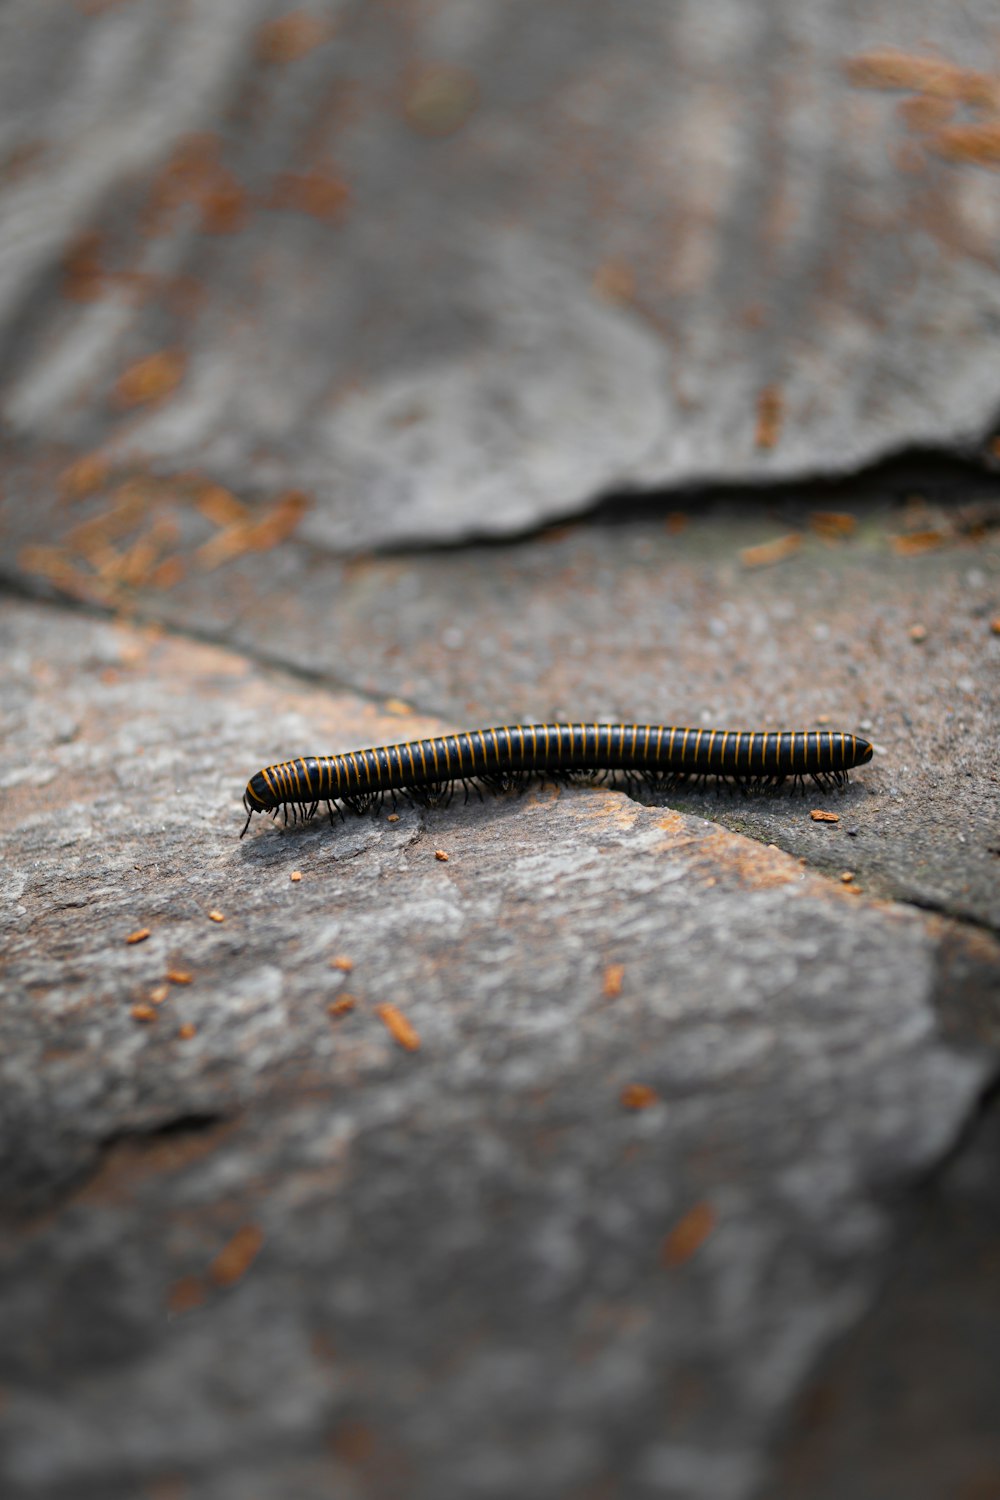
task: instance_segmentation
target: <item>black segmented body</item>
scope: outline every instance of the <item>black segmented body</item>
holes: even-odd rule
[[[822,785],[845,782],[847,770],[871,760],[872,745],[851,734],[828,730],[774,731],[695,729],[660,725],[574,723],[512,725],[468,731],[323,757],[303,757],[263,768],[249,781],[243,800],[248,815],[244,833],[254,812],[290,810],[293,817],[313,815],[322,801],[362,811],[380,802],[386,793],[410,792],[420,800],[452,789],[457,782],[503,790],[535,773],[559,776],[576,772],[623,773],[626,785],[645,784],[666,788],[685,778],[728,777],[753,786],[777,786],[790,777],[799,782],[809,776]]]

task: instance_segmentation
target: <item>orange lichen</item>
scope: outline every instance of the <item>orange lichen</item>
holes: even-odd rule
[[[703,1201],[694,1205],[664,1238],[661,1250],[661,1261],[666,1268],[675,1268],[685,1263],[699,1250],[715,1229],[717,1216],[710,1203]]]

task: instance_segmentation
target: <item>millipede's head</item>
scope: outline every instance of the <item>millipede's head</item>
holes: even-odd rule
[[[874,750],[873,745],[869,742],[860,738],[855,738],[856,765],[861,765],[870,762],[873,756]]]
[[[247,814],[247,818],[240,836],[241,840],[248,829],[253,813],[268,811],[275,805],[262,772],[258,772],[248,783],[243,796],[243,804]]]
[[[253,776],[247,785],[244,797],[244,804],[250,811],[259,812],[271,810],[277,805],[272,791],[262,770]]]

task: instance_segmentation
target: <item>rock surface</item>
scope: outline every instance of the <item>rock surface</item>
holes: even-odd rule
[[[611,493],[717,480],[844,472],[907,445],[962,447],[986,437],[1000,399],[997,365],[999,179],[990,173],[1000,87],[990,69],[994,12],[984,0],[949,9],[925,0],[881,0],[858,11],[823,0],[688,0],[668,6],[594,0],[539,6],[535,0],[381,4],[318,0],[291,12],[278,0],[132,0],[126,5],[17,0],[5,8],[0,120],[5,156],[0,192],[0,412],[24,463],[4,475],[14,502],[37,511],[37,540],[50,538],[53,465],[100,448],[114,469],[150,465],[163,477],[197,468],[252,499],[295,487],[315,498],[306,534],[334,549],[516,533]]]
[[[4,775],[3,1240],[0,1371],[3,1491],[13,1498],[171,1493],[201,1497],[311,1495],[574,1494],[746,1496],[763,1475],[768,1444],[816,1355],[866,1304],[888,1249],[898,1193],[949,1148],[996,1062],[968,1026],[945,1033],[948,943],[979,976],[996,974],[996,945],[908,909],[855,895],[790,858],[695,817],[599,789],[565,790],[283,830],[261,823],[237,840],[239,787],[254,764],[318,734],[333,747],[429,731],[435,724],[262,673],[239,655],[150,633],[11,602],[3,608],[2,697],[11,733]]]
[[[1000,673],[998,268],[1000,85],[993,6],[878,0],[863,11],[818,0],[620,0],[303,0],[10,0],[0,18],[0,1495],[10,1500],[763,1500],[987,1498],[997,1492],[996,1079],[1000,1057]],[[843,792],[745,799],[681,788],[655,806],[606,788],[556,788],[285,829],[258,822],[240,843],[240,790],[263,762],[456,728],[546,717],[856,730],[877,752]]]

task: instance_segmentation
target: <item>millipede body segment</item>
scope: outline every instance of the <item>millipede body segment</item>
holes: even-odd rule
[[[303,757],[265,767],[250,779],[243,800],[247,815],[244,834],[254,813],[285,811],[285,820],[313,816],[322,802],[333,808],[363,812],[401,791],[424,803],[449,797],[458,783],[468,789],[508,790],[533,776],[619,778],[626,789],[666,790],[685,779],[729,778],[747,788],[776,788],[789,778],[804,786],[807,777],[823,786],[844,784],[849,770],[872,759],[873,746],[852,734],[827,730],[767,731],[700,729],[644,724],[557,723],[506,725],[369,748],[331,756]]]

